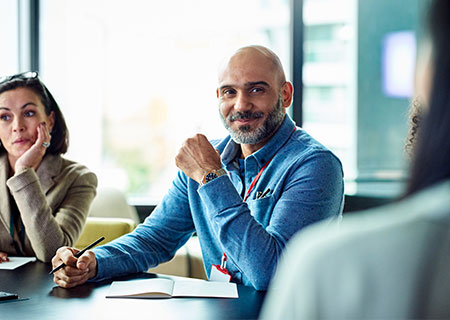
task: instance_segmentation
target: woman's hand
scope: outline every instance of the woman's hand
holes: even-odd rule
[[[27,168],[32,168],[37,169],[46,151],[46,148],[50,145],[50,141],[51,137],[48,131],[46,123],[42,121],[37,128],[37,138],[34,144],[24,153],[18,158],[15,164],[14,172],[19,172]]]
[[[8,262],[9,261],[8,254],[3,252],[0,252],[0,263],[4,262]]]

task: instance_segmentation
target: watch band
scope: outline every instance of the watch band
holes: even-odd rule
[[[227,173],[224,168],[219,168],[221,169],[207,171],[203,176],[201,182],[201,186],[218,177],[224,175],[228,174]]]

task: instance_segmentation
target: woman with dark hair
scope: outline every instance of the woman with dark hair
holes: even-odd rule
[[[270,288],[262,313],[262,319],[415,319],[423,318],[450,319],[448,296],[450,289],[450,60],[450,0],[433,0],[428,13],[428,50],[423,51],[416,69],[416,93],[423,98],[424,105],[420,111],[420,126],[413,143],[413,157],[407,189],[402,199],[393,204],[344,217],[341,225],[335,229],[319,224],[299,233],[287,246],[286,253]]]
[[[68,132],[64,118],[58,105],[49,91],[39,78],[37,72],[27,72],[11,76],[0,78],[0,249],[0,263],[9,260],[8,256],[36,256],[40,261],[49,262],[59,247],[73,245],[80,235],[86,219],[90,205],[96,193],[97,177],[85,167],[62,157],[68,148]]]

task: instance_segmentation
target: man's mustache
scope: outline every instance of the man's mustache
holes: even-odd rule
[[[228,119],[231,122],[242,119],[242,120],[253,119],[263,118],[264,114],[263,112],[255,112],[248,111],[244,112],[237,112],[229,116]]]

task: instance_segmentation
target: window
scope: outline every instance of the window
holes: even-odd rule
[[[304,91],[303,108],[304,128],[317,139],[335,152],[342,161],[346,179],[355,179],[357,175],[356,168],[356,145],[355,118],[356,111],[355,88],[355,66],[356,20],[356,0],[341,0],[337,1],[323,0],[305,0],[304,5],[304,62],[303,71]]]
[[[304,89],[303,110],[304,128],[336,153],[343,162],[347,194],[356,193],[391,197],[401,193],[406,175],[407,164],[404,149],[406,139],[408,110],[412,96],[411,86],[414,66],[415,42],[419,23],[426,1],[412,0],[407,3],[399,0],[369,0],[365,1],[349,0],[304,0],[303,14],[304,28],[304,57],[303,74]]]
[[[2,45],[2,50],[0,50],[0,75],[11,75],[17,73],[19,70],[19,32],[18,28],[19,24],[18,19],[18,4],[16,1],[4,0],[0,0],[0,42]]]
[[[115,0],[103,1],[81,0],[75,1],[41,0],[41,75],[59,103],[67,121],[71,136],[71,144],[67,157],[87,165],[98,174],[100,183],[122,188],[135,203],[140,197],[155,203],[165,194],[176,173],[174,158],[183,140],[197,132],[202,132],[210,139],[223,137],[226,133],[218,114],[216,94],[217,69],[221,58],[227,53],[243,45],[260,44],[272,49],[280,56],[289,79],[290,38],[289,1],[262,0],[242,1],[238,0],[222,1],[199,0],[191,1],[165,1]]]
[[[415,54],[404,54],[414,52],[421,16],[427,1],[411,0],[406,6],[403,0],[289,0],[171,1],[111,0],[40,0],[40,74],[58,101],[67,121],[71,136],[71,144],[67,157],[85,164],[98,174],[100,185],[112,185],[126,191],[132,203],[156,204],[166,192],[176,172],[174,157],[185,138],[201,131],[211,139],[223,137],[226,133],[219,118],[215,93],[217,68],[221,58],[231,51],[243,45],[260,44],[271,48],[280,56],[289,80],[291,68],[291,51],[294,45],[290,30],[290,8],[303,5],[303,16],[292,14],[295,19],[303,19],[304,26],[303,97],[303,127],[317,139],[336,153],[343,163],[346,182],[346,193],[361,193],[391,195],[400,193],[406,174],[407,164],[403,150],[407,129],[407,116],[411,98],[410,82]],[[7,49],[0,52],[0,74],[12,74],[23,68],[19,29],[20,1],[0,0],[0,39]],[[296,90],[301,90],[300,83],[296,83]],[[401,66],[401,72],[392,69]]]

